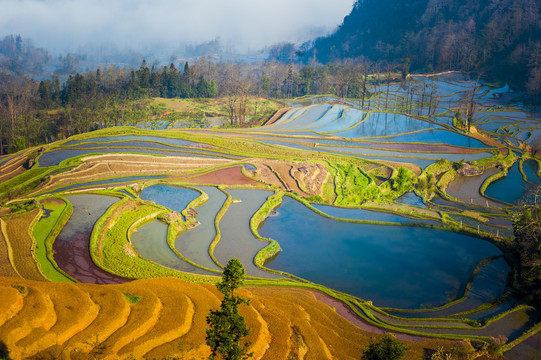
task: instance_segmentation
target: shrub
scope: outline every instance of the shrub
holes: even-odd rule
[[[393,186],[396,191],[401,192],[405,192],[412,189],[412,174],[409,170],[402,166],[397,170],[399,171],[393,180]]]
[[[369,347],[365,350],[364,350],[360,360],[396,360],[400,359],[405,356],[406,352],[408,349],[405,345],[398,341],[394,335],[390,334],[385,334],[379,342],[373,342],[372,337],[370,340]]]

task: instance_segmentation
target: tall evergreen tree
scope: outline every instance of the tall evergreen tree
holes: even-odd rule
[[[248,354],[249,342],[241,343],[242,338],[250,334],[250,329],[247,327],[243,316],[239,314],[238,305],[245,304],[249,304],[249,301],[240,296],[234,294],[235,290],[239,288],[243,283],[245,276],[245,270],[241,262],[235,258],[231,258],[223,272],[221,281],[216,284],[217,288],[224,296],[219,310],[211,310],[207,318],[207,322],[211,328],[206,330],[206,343],[211,349],[210,360],[220,359],[227,360],[234,360],[247,359],[251,357],[252,353]]]

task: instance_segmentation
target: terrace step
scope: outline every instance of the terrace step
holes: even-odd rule
[[[311,326],[311,316],[308,311],[298,304],[295,318],[298,319],[299,336],[301,336],[304,344],[308,350],[306,358],[307,360],[314,359],[332,359],[332,355],[324,342],[320,336],[319,332],[315,328]],[[293,336],[297,336],[294,333]]]
[[[67,341],[63,347],[70,352],[74,352],[81,355],[91,353],[93,357],[103,350],[102,343],[127,323],[131,311],[131,307],[125,296],[119,290],[109,287],[92,284],[86,284],[82,283],[76,285],[79,289],[88,293],[92,301],[99,306],[99,312],[95,320],[81,332],[77,334]],[[69,356],[73,359],[77,356]]]
[[[358,328],[354,326],[351,322],[342,317],[336,317],[336,311],[323,302],[317,300],[313,293],[305,291],[300,295],[295,296],[297,303],[303,307],[310,317],[309,321],[311,329],[313,329],[318,333],[320,342],[323,344],[323,350],[330,355],[330,350],[338,357],[347,356],[343,349],[356,349],[355,353],[362,353],[363,345],[358,342]]]
[[[15,270],[25,279],[43,281],[47,280],[38,268],[36,261],[34,258],[32,249],[34,245],[34,240],[31,236],[28,230],[36,219],[40,214],[40,209],[34,209],[32,211],[19,215],[13,217],[6,221],[6,241],[10,243],[13,253],[13,258]]]
[[[251,330],[248,340],[253,344],[248,348],[248,353],[254,352],[253,353],[254,358],[258,359],[264,356],[268,348],[267,344],[271,341],[271,335],[267,323],[260,313],[252,306],[242,306],[240,309],[240,313],[245,317],[247,325]],[[249,299],[253,297],[253,295],[246,291],[239,291],[239,295],[243,296],[244,298]]]
[[[281,353],[286,352],[286,360],[290,356],[307,359],[332,359],[331,350],[336,354],[340,351],[339,345],[330,348],[327,342],[336,343],[336,338],[340,339],[342,332],[342,328],[355,327],[346,320],[338,326],[332,324],[332,320],[326,322],[327,314],[321,312],[326,305],[314,301],[313,295],[305,291],[283,293],[274,289],[253,289],[265,310],[262,314],[269,321],[266,315],[270,314],[281,319],[289,319],[290,323],[286,325],[282,324],[278,330],[271,329],[273,335],[277,332],[284,332],[284,328],[290,331],[280,335],[281,339],[279,343]],[[350,347],[359,347],[348,340],[342,342],[343,346]],[[273,345],[271,341],[271,348],[268,352],[274,354]],[[329,314],[333,310],[327,309]],[[317,316],[323,316],[322,320]]]
[[[186,358],[207,359],[210,354],[210,348],[200,340],[205,338],[207,328],[206,317],[209,313],[211,309],[217,309],[220,305],[220,301],[215,286],[209,285],[197,285],[178,281],[178,286],[193,302],[197,310],[194,315],[191,328],[186,334],[179,338],[157,347],[145,355],[148,358],[163,358],[169,356],[184,357]],[[169,281],[176,281],[171,279]]]
[[[147,353],[156,347],[174,340],[184,335],[190,330],[194,316],[195,308],[193,301],[183,292],[183,288],[178,286],[177,282],[166,278],[164,279],[153,279],[149,282],[149,286],[152,290],[160,299],[163,305],[158,322],[145,334],[144,338],[140,338],[121,349],[118,354],[121,358],[128,355],[137,358],[142,358]]]
[[[0,219],[0,258],[2,261],[0,264],[0,276],[19,278],[21,277],[15,268],[13,262],[13,250],[9,241],[7,237],[7,225],[4,220]]]
[[[0,167],[0,172],[2,175],[0,178],[4,176],[4,174],[7,174],[22,166],[27,160],[27,158],[23,156],[19,156],[12,159],[8,161],[1,166]]]
[[[155,326],[159,319],[163,306],[162,302],[150,288],[150,284],[143,280],[140,280],[118,286],[113,286],[114,289],[122,290],[129,293],[141,297],[137,303],[130,306],[131,311],[125,324],[100,345],[104,348],[103,359],[118,359],[117,354],[119,350],[143,336],[144,336]]]
[[[283,313],[278,311],[275,309],[267,307],[259,299],[250,303],[257,309],[257,310],[265,320],[269,331],[272,335],[268,344],[268,348],[261,360],[287,360],[289,353],[289,340],[292,334],[291,327],[291,323]]]
[[[96,319],[100,307],[94,303],[88,294],[81,290],[75,284],[61,283],[43,283],[53,303],[57,318],[56,323],[51,328],[43,327],[35,328],[32,332],[15,344],[20,348],[21,353],[25,358],[35,354],[39,351],[55,345],[62,345],[69,339],[86,328]]]
[[[0,178],[0,182],[4,182],[9,180],[25,172],[25,168],[21,165],[15,164],[14,165],[5,170],[0,170]]]
[[[0,286],[0,304],[3,304],[0,308],[0,327],[8,320],[13,317],[22,309],[23,305],[23,297],[18,290],[12,287],[8,286]]]
[[[23,305],[20,311],[13,317],[7,320],[0,328],[0,337],[7,347],[12,350],[17,347],[16,344],[19,340],[25,337],[37,328],[50,329],[56,323],[57,319],[53,303],[49,297],[36,287],[32,286],[23,286],[27,293],[24,297],[23,301]]]

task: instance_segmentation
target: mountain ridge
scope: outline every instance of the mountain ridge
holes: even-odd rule
[[[373,61],[402,62],[411,63],[412,70],[429,72],[447,70],[471,71],[486,75],[524,87],[532,94],[541,90],[541,0],[471,0],[464,2],[456,0],[414,0],[406,2],[397,2],[393,0],[357,0],[351,11],[333,34],[315,40],[311,49],[305,53],[305,57],[316,57],[318,61],[324,63],[351,58],[365,58]]]

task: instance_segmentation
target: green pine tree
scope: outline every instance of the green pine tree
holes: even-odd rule
[[[224,296],[219,310],[211,310],[206,320],[210,327],[206,332],[206,344],[210,346],[211,350],[210,360],[220,359],[227,360],[234,360],[247,359],[251,357],[252,353],[248,353],[249,342],[242,343],[242,339],[250,333],[250,329],[246,325],[244,317],[239,314],[238,305],[243,304],[249,305],[249,301],[240,296],[235,295],[234,291],[242,285],[245,277],[245,270],[241,262],[235,258],[231,258],[223,272],[221,281],[216,284],[217,288]]]

